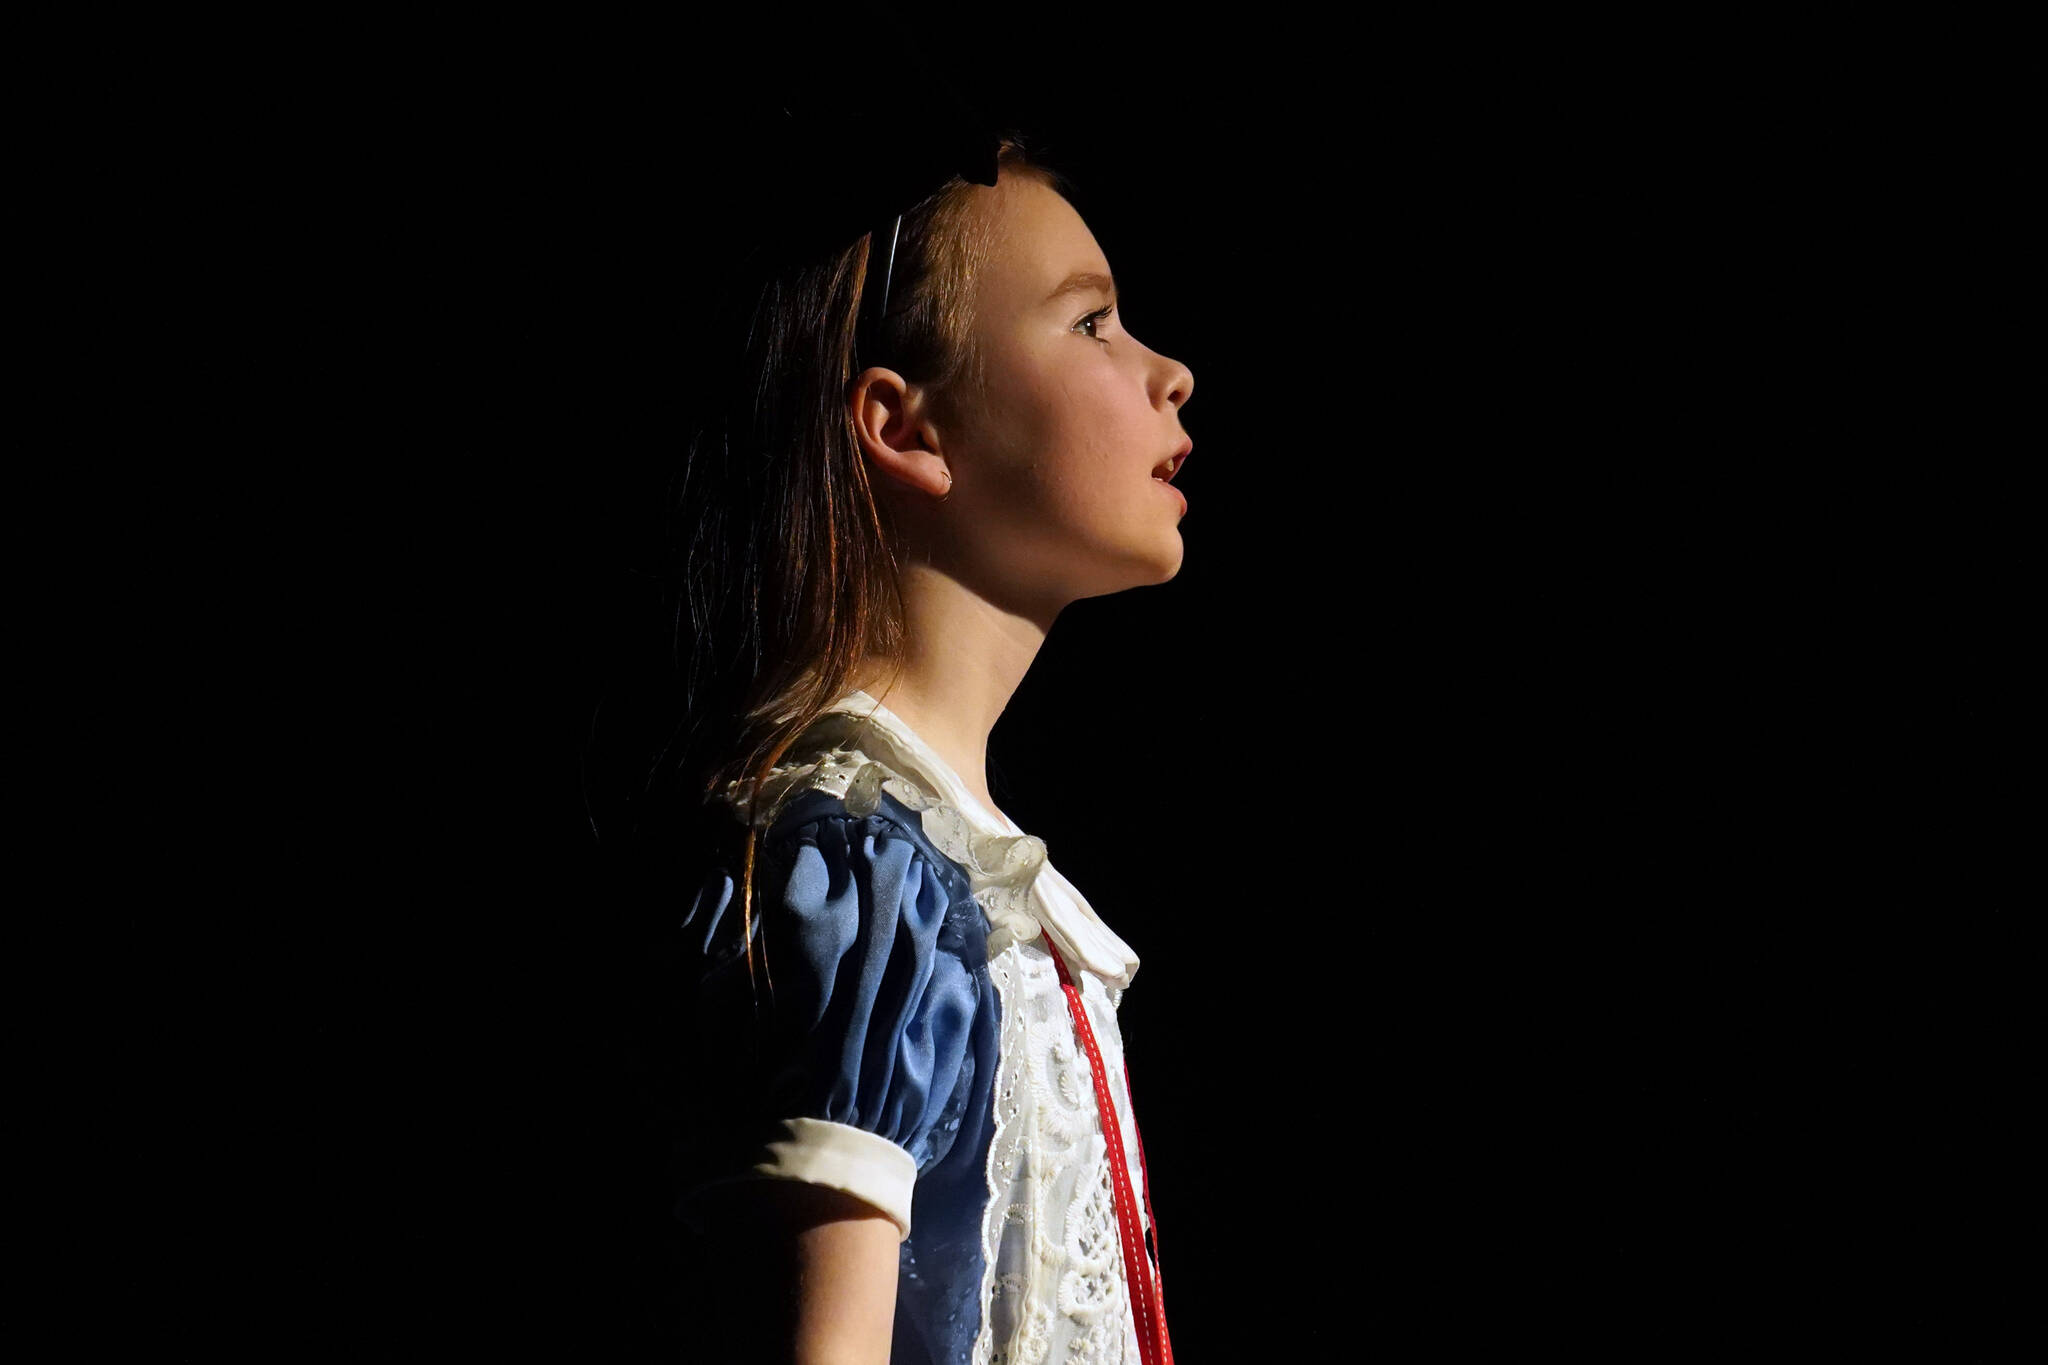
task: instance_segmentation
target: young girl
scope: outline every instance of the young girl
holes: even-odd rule
[[[699,1299],[736,1344],[816,1359],[915,1362],[1170,1361],[1148,1182],[1115,1013],[1140,958],[1046,857],[1046,845],[996,808],[984,773],[987,737],[1067,602],[1172,579],[1181,564],[1179,471],[1191,445],[1179,416],[1194,387],[1188,367],[1147,347],[1121,325],[1109,262],[1070,200],[1070,186],[1011,136],[993,141],[993,185],[954,176],[876,234],[778,272],[753,300],[735,414],[696,443],[683,495],[691,560],[675,610],[694,630],[686,719],[664,757],[696,822],[662,873],[682,911],[659,981],[689,1042],[680,1098],[677,1214],[708,1250]],[[677,814],[644,796],[640,831],[674,830]],[[683,1329],[694,1344],[715,1328],[699,1320]],[[720,622],[745,639],[737,658]]]

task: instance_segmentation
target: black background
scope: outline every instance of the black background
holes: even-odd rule
[[[1194,371],[1184,569],[1171,583],[1069,607],[990,741],[991,789],[1144,959],[1123,1011],[1180,1359],[1454,1358],[1532,1346],[1615,1360],[1876,1354],[1985,1359],[2018,1283],[2000,1248],[2015,1215],[2019,905],[2001,872],[2019,838],[2017,443],[1995,413],[2018,368],[2001,322],[2010,233],[1994,35],[1899,27],[1854,6],[1789,28],[1699,16],[1216,27],[1161,13],[1125,31],[1082,11],[968,24],[907,7],[991,114],[1029,132],[1064,172],[1125,291],[1124,325]],[[129,217],[109,223],[162,400],[135,416],[196,458],[138,461],[126,488],[119,641],[149,681],[112,712],[164,783],[95,806],[169,887],[106,916],[95,1166],[115,1319],[176,1358],[216,1358],[235,1340],[275,1358],[660,1358],[673,1301],[644,1129],[624,1086],[579,758],[628,632],[651,604],[647,535],[707,355],[704,284],[748,237],[755,74],[799,31],[841,54],[848,97],[916,99],[917,69],[856,20],[773,20],[737,37],[561,21],[551,27],[268,34],[249,60],[199,60],[152,113],[111,119]]]

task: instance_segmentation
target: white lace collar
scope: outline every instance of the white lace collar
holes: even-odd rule
[[[904,720],[864,690],[856,689],[830,707],[788,752],[789,761],[772,767],[762,784],[763,808],[755,823],[769,823],[785,801],[804,789],[823,788],[843,797],[855,813],[871,812],[882,789],[920,814],[923,830],[934,846],[968,872],[973,893],[990,918],[989,954],[993,958],[1013,943],[1034,941],[1043,926],[1067,957],[1078,960],[1110,986],[1127,989],[1140,963],[1136,955],[1099,917],[1083,895],[1049,861],[1044,843],[976,799],[956,773]],[[726,794],[737,810],[744,800],[733,782]]]

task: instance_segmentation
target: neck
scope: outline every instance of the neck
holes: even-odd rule
[[[854,683],[896,714],[955,771],[974,796],[1001,817],[985,780],[988,737],[1044,642],[1047,626],[994,605],[953,578],[918,564],[904,572],[903,592],[907,614],[907,641],[900,668],[888,661],[870,661],[855,673]]]

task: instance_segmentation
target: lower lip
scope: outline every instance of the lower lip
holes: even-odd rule
[[[1180,501],[1183,514],[1187,511],[1187,501],[1184,494],[1171,484],[1162,479],[1155,479],[1153,481],[1172,494]]]

